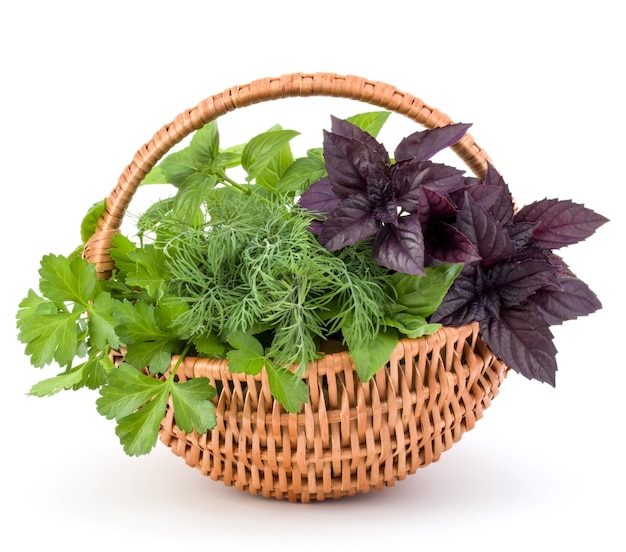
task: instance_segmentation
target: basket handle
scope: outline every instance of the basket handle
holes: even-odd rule
[[[95,265],[99,277],[106,278],[111,275],[114,265],[109,253],[112,238],[120,229],[127,207],[144,177],[173,146],[209,122],[235,109],[266,101],[290,97],[325,96],[346,98],[368,103],[405,116],[428,128],[444,126],[453,123],[447,115],[427,105],[423,101],[388,84],[350,75],[339,75],[332,73],[316,73],[312,74],[294,73],[275,78],[265,78],[252,81],[248,84],[235,86],[203,100],[193,108],[186,110],[156,132],[150,141],[141,147],[121,175],[116,186],[107,198],[104,211],[97,224],[97,229],[85,245],[83,256]],[[483,177],[486,171],[488,157],[484,150],[477,145],[471,135],[465,134],[461,140],[451,147],[477,177]]]

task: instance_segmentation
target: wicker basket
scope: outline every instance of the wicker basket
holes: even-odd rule
[[[185,357],[177,373],[180,378],[208,377],[221,390],[216,400],[218,425],[205,434],[185,433],[177,427],[174,410],[170,407],[161,425],[160,438],[177,455],[209,477],[248,492],[298,502],[337,498],[389,486],[436,460],[482,417],[506,375],[507,368],[486,346],[479,335],[477,323],[457,328],[443,328],[432,336],[400,340],[388,364],[367,383],[361,383],[346,352],[330,353],[310,364],[305,379],[309,387],[309,400],[300,414],[287,413],[272,398],[264,372],[255,377],[229,372],[226,360]],[[118,232],[128,206],[142,179],[170,148],[203,125],[232,110],[265,101],[295,96],[336,96],[365,102],[403,115],[428,128],[450,124],[451,118],[390,85],[357,77],[320,73],[316,74],[294,74],[257,80],[210,97],[161,128],[135,155],[107,200],[107,207],[84,251],[85,258],[95,263],[100,277],[109,277],[114,266],[108,251],[114,234]],[[468,134],[452,148],[478,177],[485,175],[487,156]]]

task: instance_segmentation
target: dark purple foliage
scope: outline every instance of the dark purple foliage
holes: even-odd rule
[[[466,265],[430,321],[456,326],[475,320],[479,322],[482,336],[493,352],[510,367],[524,376],[554,385],[557,368],[556,353],[549,326],[592,313],[602,307],[598,298],[586,285],[570,272],[567,264],[551,250],[588,238],[607,219],[580,205],[567,201],[544,199],[515,212],[508,186],[490,165],[483,188],[498,190],[498,194],[479,191],[473,183],[453,194],[457,209],[456,227],[471,240],[481,258]]]
[[[372,253],[377,262],[391,270],[412,274],[424,274],[426,254],[423,228],[427,225],[430,214],[418,210],[424,191],[429,190],[436,194],[447,194],[463,186],[463,172],[448,166],[431,162],[430,157],[442,149],[458,141],[465,133],[469,125],[459,124],[415,133],[402,140],[395,152],[395,162],[392,163],[384,147],[369,134],[347,121],[332,118],[332,132],[324,132],[324,156],[328,176],[311,186],[302,194],[300,205],[322,217],[321,227],[314,228],[322,245],[332,252],[365,240],[372,240]],[[458,248],[459,255],[455,257],[453,248],[449,248],[446,260],[460,262],[468,259],[469,242],[456,231],[447,230],[446,238],[453,241],[457,238],[462,242]],[[440,209],[432,205],[433,217]],[[454,216],[454,208],[448,215]]]
[[[555,385],[556,353],[550,326],[594,312],[602,306],[595,294],[571,272],[564,262],[553,250],[584,240],[608,220],[585,207],[566,200],[546,199],[535,202],[517,211],[507,184],[493,166],[489,165],[484,180],[466,176],[458,169],[429,161],[434,154],[458,141],[470,125],[459,124],[417,132],[403,139],[396,149],[393,163],[382,145],[370,135],[349,122],[332,118],[332,132],[325,132],[324,155],[328,175],[304,192],[300,202],[303,207],[319,216],[312,228],[324,246],[332,252],[368,239],[371,244],[373,258],[390,270],[412,274],[424,274],[424,267],[444,262],[461,262],[465,266],[430,321],[457,327],[477,320],[485,342],[509,367],[527,377]]]

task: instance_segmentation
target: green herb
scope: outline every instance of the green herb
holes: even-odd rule
[[[326,161],[320,148],[309,149],[303,158],[294,158],[290,143],[299,133],[275,126],[242,144],[222,149],[217,124],[211,122],[195,134],[187,147],[170,154],[145,177],[143,184],[167,183],[173,185],[174,194],[151,205],[138,219],[136,236],[115,235],[110,252],[116,268],[110,280],[98,280],[93,266],[79,256],[81,246],[68,256],[47,255],[41,260],[39,293],[30,289],[17,314],[18,335],[35,367],[57,364],[63,371],[34,385],[29,393],[40,396],[83,387],[98,389],[97,412],[116,421],[116,432],[127,455],[147,454],[157,441],[160,423],[171,401],[178,425],[185,431],[205,432],[216,425],[213,383],[204,377],[181,382],[176,375],[181,361],[188,355],[227,359],[230,371],[254,376],[265,370],[273,397],[289,412],[298,412],[309,396],[302,378],[309,362],[319,357],[325,340],[340,340],[346,345],[362,381],[368,381],[387,361],[400,338],[424,335],[440,328],[429,320],[462,268],[461,264],[440,263],[424,269],[425,275],[401,274],[376,262],[372,243],[365,240],[334,252],[324,248],[313,229],[315,216],[299,204],[299,197],[314,183],[326,177]],[[350,122],[375,137],[389,115],[386,111],[351,116]],[[83,242],[93,234],[105,203],[100,201],[91,207],[80,225]],[[233,177],[231,169],[243,171],[244,177]]]

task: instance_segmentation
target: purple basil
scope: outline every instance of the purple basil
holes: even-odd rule
[[[403,139],[395,150],[393,163],[382,145],[370,135],[349,122],[332,118],[332,132],[324,132],[324,157],[328,175],[304,191],[300,203],[317,217],[311,228],[325,248],[335,251],[365,240],[371,244],[373,257],[389,270],[419,275],[424,274],[424,267],[444,262],[464,263],[464,267],[430,321],[457,327],[477,320],[483,338],[492,351],[510,367],[526,377],[555,385],[556,353],[550,326],[591,313],[601,308],[601,303],[588,286],[577,278],[553,250],[584,240],[608,220],[585,207],[567,200],[547,199],[535,202],[517,211],[507,184],[497,170],[489,163],[484,180],[466,176],[458,169],[430,161],[433,154],[459,141],[471,125],[461,124],[417,132]]]

